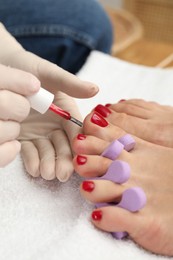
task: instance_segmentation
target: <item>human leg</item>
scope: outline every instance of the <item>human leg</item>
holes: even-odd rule
[[[84,130],[85,134],[82,139],[78,137],[74,139],[73,147],[77,155],[74,159],[74,165],[76,172],[88,179],[81,184],[81,193],[86,199],[95,203],[119,202],[124,191],[131,187],[138,186],[142,188],[145,192],[147,197],[147,203],[145,207],[136,214],[115,206],[104,207],[93,211],[92,216],[94,225],[103,230],[111,232],[120,231],[127,231],[133,240],[146,249],[155,253],[173,256],[173,247],[172,245],[173,233],[171,229],[173,218],[173,209],[172,205],[173,193],[173,176],[172,172],[173,166],[172,159],[173,153],[173,149],[153,144],[145,141],[133,136],[136,142],[135,148],[130,152],[123,150],[118,159],[128,163],[131,168],[131,175],[128,181],[122,185],[106,180],[94,180],[93,178],[104,175],[113,161],[100,155],[111,142],[126,133],[110,123],[103,126],[103,118],[99,119],[99,115],[93,124],[93,112],[84,120]],[[102,127],[97,124],[102,121]]]
[[[44,0],[28,1],[24,0],[20,0],[15,3],[11,0],[4,1],[0,0],[0,20],[4,23],[7,28],[23,46],[27,50],[36,54],[43,58],[55,63],[61,67],[73,73],[76,73],[84,63],[91,50],[96,50],[108,53],[110,52],[112,41],[112,30],[110,22],[105,12],[98,2],[94,0],[74,0],[70,1],[66,0],[61,0],[57,1],[53,0],[48,1]]]

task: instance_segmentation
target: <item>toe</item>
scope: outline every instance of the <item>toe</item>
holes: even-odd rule
[[[107,180],[95,180],[89,179],[91,180],[86,180],[81,184],[80,189],[82,196],[86,199],[94,203],[117,202],[119,202],[122,194],[126,187],[126,185],[120,185]]]
[[[145,119],[146,119],[150,118],[151,114],[150,110],[146,109],[142,107],[140,107],[134,104],[125,102],[122,102],[115,104],[109,108],[113,110],[111,114],[109,115],[110,119],[112,115],[113,117],[113,111],[120,113],[125,113],[125,114],[140,118]]]
[[[130,99],[128,100],[124,100],[123,102],[119,102],[115,104],[113,104],[109,107],[114,110],[114,107],[120,108],[118,109],[123,109],[123,104],[124,106],[127,105],[133,105],[137,108],[135,109],[142,108],[147,111],[150,111],[155,110],[155,109],[160,107],[161,106],[157,103],[152,101],[148,101],[141,99]]]
[[[109,121],[109,125],[103,129],[93,126],[93,131],[95,136],[98,136],[103,139],[109,141],[113,140],[113,137],[118,138],[128,132],[128,133],[141,138],[148,141],[153,141],[153,134],[155,134],[154,129],[155,124],[150,120],[151,121],[145,119],[129,115],[125,113],[121,113],[114,111],[109,116],[107,120]],[[152,127],[148,128],[148,124],[152,125]],[[153,129],[152,134],[151,132],[151,128]]]
[[[117,139],[125,134],[125,131],[121,129],[110,123],[97,112],[93,112],[87,116],[84,121],[84,133],[88,135],[92,135],[107,141],[111,141],[115,139]]]
[[[76,154],[85,154],[100,155],[106,148],[109,144],[109,142],[107,141],[102,140],[94,136],[87,135],[83,135],[79,134],[74,138],[73,143],[73,149]],[[93,145],[96,144],[98,145]]]
[[[73,164],[76,172],[80,175],[86,178],[92,178],[104,175],[112,161],[109,159],[105,158],[101,156],[95,155],[84,155],[80,154],[80,155],[75,156],[73,160]]]
[[[125,231],[129,233],[132,237],[137,236],[138,230],[139,230],[139,226],[141,226],[141,218],[140,214],[133,213],[121,208],[114,206],[106,206],[108,207],[103,207],[93,211],[92,214],[92,221],[96,227],[97,226],[100,229],[110,232],[123,232]]]

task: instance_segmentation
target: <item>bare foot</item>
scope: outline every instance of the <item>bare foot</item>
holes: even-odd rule
[[[123,129],[127,132],[143,139],[150,142],[161,145],[173,148],[173,107],[160,105],[154,102],[148,102],[143,100],[135,99],[126,100],[125,101],[110,105],[107,109],[112,113],[105,113],[104,109],[101,105],[97,106],[96,110],[103,116],[108,117],[109,122]]]
[[[107,122],[97,114],[90,113],[84,121],[84,129],[85,135],[79,135],[74,139],[73,146],[74,150],[77,154],[73,161],[75,169],[80,175],[88,179],[81,184],[81,193],[86,199],[94,203],[119,201],[123,193],[127,188],[137,186],[141,187],[145,191],[147,198],[147,204],[140,212],[133,213],[121,208],[114,206],[104,207],[94,210],[92,214],[92,221],[94,225],[100,229],[110,232],[121,231],[127,231],[132,239],[144,248],[155,253],[169,256],[173,256],[173,231],[172,227],[173,219],[173,155],[173,149],[153,144],[145,141],[133,136],[136,142],[135,148],[130,152],[122,151],[118,159],[127,162],[131,168],[131,175],[128,181],[122,185],[106,180],[93,180],[92,177],[101,176],[105,174],[112,161],[100,155],[110,143],[112,141],[125,133],[122,130]]]

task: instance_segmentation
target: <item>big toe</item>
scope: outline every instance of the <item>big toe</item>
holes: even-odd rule
[[[114,125],[104,118],[97,112],[94,111],[87,116],[84,121],[84,133],[88,135],[92,135],[107,141],[111,141],[115,139],[117,139],[125,134],[125,131],[118,127]]]

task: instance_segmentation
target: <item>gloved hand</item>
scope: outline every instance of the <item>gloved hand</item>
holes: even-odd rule
[[[25,71],[29,72],[36,76],[40,80],[42,87],[55,94],[57,91],[61,91],[73,97],[80,98],[88,98],[94,96],[98,92],[98,88],[95,84],[88,82],[83,81],[78,78],[74,75],[66,71],[54,64],[48,61],[43,59],[32,53],[25,51],[22,47],[6,30],[4,26],[0,22],[0,63],[9,66]]]
[[[19,138],[22,144],[22,155],[27,172],[31,174],[33,177],[37,177],[41,175],[44,179],[49,180],[56,178],[63,182],[69,179],[74,170],[72,162],[72,157],[71,142],[74,137],[81,131],[80,127],[70,121],[66,120],[58,115],[57,115],[51,111],[48,111],[43,115],[39,113],[32,109],[30,114],[28,118],[22,123],[21,132]],[[75,103],[74,99],[59,91],[55,96],[54,104],[56,104],[62,108],[68,111],[74,117],[81,120],[81,116]]]
[[[56,176],[63,181],[68,179],[73,170],[70,162],[71,156],[67,156],[67,150],[69,155],[70,147],[71,137],[79,131],[79,128],[71,123],[63,120],[54,115],[49,118],[50,112],[43,116],[34,111],[32,111],[28,118],[24,123],[22,127],[22,132],[20,136],[20,140],[28,140],[22,143],[22,152],[26,168],[29,173],[34,176],[42,176],[46,179],[51,179]],[[63,108],[66,106],[66,110],[72,113],[73,116],[79,119],[79,113],[77,108],[72,99],[61,93],[62,91],[72,97],[83,98],[88,98],[94,96],[98,91],[98,87],[91,83],[82,81],[75,76],[65,71],[56,65],[49,62],[29,52],[25,51],[19,43],[9,34],[0,22],[0,63],[12,67],[17,68],[23,71],[26,71],[36,76],[36,78],[40,80],[41,86],[56,95],[56,101],[57,105]],[[42,164],[43,156],[41,145],[36,145],[38,154],[36,160],[32,161],[29,153],[34,150],[29,148],[35,142],[40,144],[40,137],[44,140],[44,144],[50,144],[43,148],[54,155],[52,162],[54,164],[49,163],[49,167],[54,168],[54,172],[50,168],[46,175],[45,167]],[[55,151],[53,154],[52,147],[53,147],[50,141],[55,135],[57,140],[61,140],[61,145],[56,143],[59,148],[55,148],[56,154],[56,170],[55,167]],[[39,129],[44,129],[41,133],[37,131],[33,133],[33,124],[35,125],[36,122],[35,119],[39,125]],[[62,149],[66,152],[64,157],[61,153]],[[49,134],[49,142],[46,142],[47,138]],[[65,177],[59,176],[64,173]],[[34,139],[33,143],[28,141]],[[49,120],[47,124],[45,120]],[[64,137],[62,140],[62,134]],[[61,155],[61,161],[59,159]]]
[[[40,84],[39,80],[34,76],[26,72],[15,69],[10,68],[0,64],[0,167],[3,167],[13,160],[17,154],[20,150],[20,143],[16,139],[18,138],[20,131],[20,123],[28,116],[30,109],[30,105],[28,101],[24,96],[32,95],[39,90]]]

